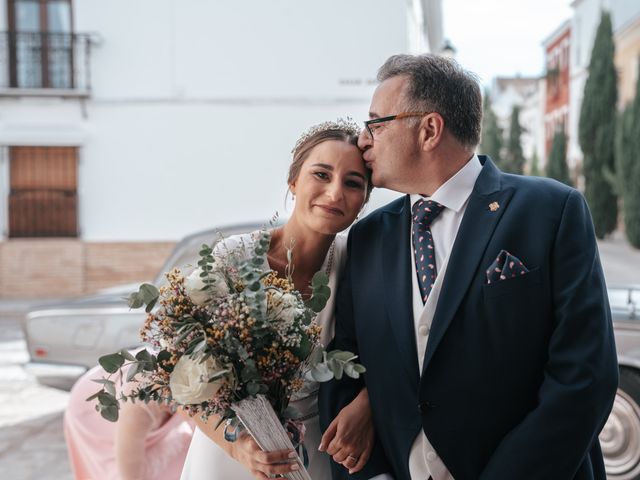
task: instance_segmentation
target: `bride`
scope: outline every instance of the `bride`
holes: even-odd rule
[[[358,126],[349,121],[339,120],[317,125],[308,130],[296,143],[288,177],[288,185],[296,201],[291,217],[285,225],[273,230],[265,267],[284,277],[287,264],[287,251],[293,244],[292,277],[296,287],[305,297],[310,295],[310,280],[317,271],[323,270],[329,275],[332,296],[323,311],[317,317],[318,324],[322,326],[322,343],[326,346],[332,340],[334,323],[333,313],[334,295],[346,255],[346,237],[336,235],[351,225],[368,199],[371,189],[369,173],[365,168],[361,153],[357,146]],[[324,450],[332,452],[333,459],[354,473],[361,470],[367,461],[374,443],[374,434],[367,392],[364,388],[357,397],[339,413],[322,439],[318,419],[318,383],[306,381],[304,385],[292,398],[291,404],[301,413],[306,429],[304,443],[309,455],[308,472],[313,479],[322,480],[331,478],[329,457]],[[215,428],[219,418],[211,417],[206,422],[194,417],[197,426],[186,458],[181,480],[266,479],[278,474],[285,474],[297,469],[295,451],[262,452],[248,433],[232,443],[224,439],[223,427]],[[249,254],[257,237],[255,233],[230,237],[217,245],[214,252],[219,256],[242,248]]]

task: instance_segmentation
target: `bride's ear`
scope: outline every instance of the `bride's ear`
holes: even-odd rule
[[[289,184],[288,188],[292,195],[295,196],[295,191],[296,187],[295,184],[296,182],[294,181],[293,183]]]

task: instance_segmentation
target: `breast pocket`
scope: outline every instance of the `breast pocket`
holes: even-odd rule
[[[483,285],[483,295],[486,301],[493,298],[512,294],[525,293],[529,289],[541,284],[541,272],[539,266],[521,275],[514,277]]]
[[[520,354],[529,355],[526,351],[529,346],[537,345],[540,340],[544,338],[549,308],[549,298],[545,295],[542,283],[542,273],[538,267],[522,275],[482,286],[485,315],[485,327],[488,335],[502,353],[512,358],[517,358]]]

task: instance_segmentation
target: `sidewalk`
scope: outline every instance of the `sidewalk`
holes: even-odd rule
[[[611,237],[604,240],[598,241],[598,245],[606,280],[608,286],[627,285],[640,285],[640,250],[631,247],[621,232],[617,231]]]

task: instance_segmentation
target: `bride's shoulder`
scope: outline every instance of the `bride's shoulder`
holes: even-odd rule
[[[346,262],[347,254],[347,245],[348,233],[341,233],[337,234],[334,240],[334,249],[335,263],[337,266],[339,271],[341,272]]]
[[[343,233],[340,233],[335,236],[335,241],[334,239],[336,252],[341,254],[346,255],[348,235],[347,231]]]

